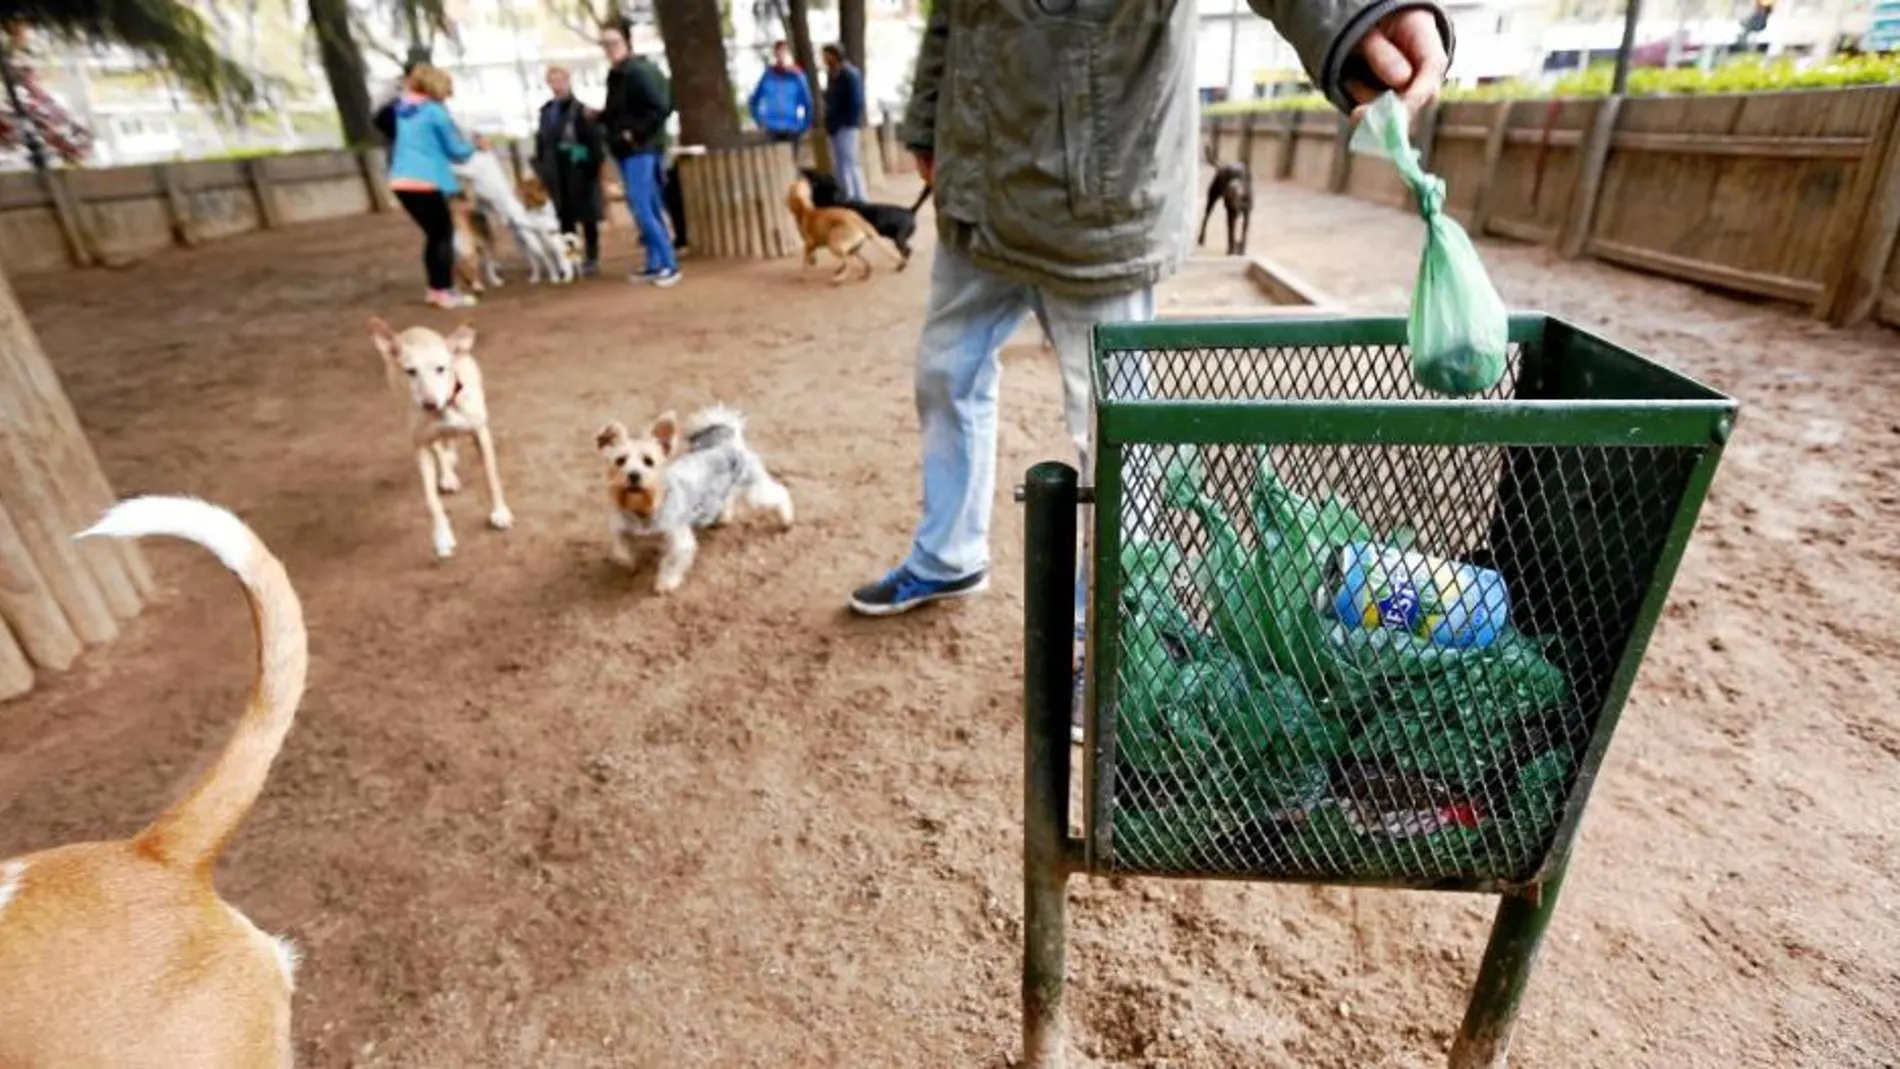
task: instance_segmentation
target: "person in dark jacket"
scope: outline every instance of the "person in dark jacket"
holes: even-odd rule
[[[547,71],[546,81],[553,98],[542,106],[537,125],[533,168],[553,200],[562,232],[582,234],[585,252],[582,274],[591,277],[597,270],[601,208],[600,171],[605,159],[605,148],[600,127],[571,92],[571,78],[567,69],[556,65]]]
[[[834,171],[848,199],[869,202],[870,196],[861,160],[861,130],[866,116],[862,75],[845,57],[842,46],[828,43],[821,52],[827,72],[825,91],[825,125],[830,144]]]
[[[781,39],[773,45],[773,62],[763,73],[750,98],[748,109],[755,123],[771,141],[797,143],[810,130],[813,108],[811,91],[804,73],[792,61],[789,46]]]
[[[631,21],[623,16],[601,25],[600,45],[612,66],[607,78],[605,105],[599,115],[608,149],[618,163],[628,203],[646,251],[645,269],[632,278],[663,287],[675,285],[680,277],[675,250],[667,229],[664,203],[666,123],[673,110],[670,87],[661,71],[650,61],[631,52]]]

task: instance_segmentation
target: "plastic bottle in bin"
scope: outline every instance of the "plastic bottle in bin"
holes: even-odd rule
[[[1331,568],[1332,612],[1346,626],[1368,630],[1384,628],[1401,631],[1440,646],[1455,648],[1489,647],[1509,620],[1509,596],[1502,576],[1494,571],[1401,548],[1360,542],[1341,548]]]

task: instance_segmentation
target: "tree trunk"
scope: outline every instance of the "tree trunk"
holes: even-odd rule
[[[655,0],[653,5],[664,45],[683,142],[717,149],[734,145],[741,140],[737,103],[727,65],[722,14],[718,0]]]
[[[838,0],[841,37],[841,44],[848,59],[857,66],[861,74],[867,69],[867,61],[865,36],[866,32],[866,0]]]
[[[828,173],[833,172],[829,141],[825,133],[825,112],[823,94],[818,75],[819,65],[810,28],[809,12],[810,6],[809,0],[790,0],[788,20],[791,33],[794,58],[805,74],[813,101],[812,130],[810,137],[816,169]]]
[[[79,642],[102,643],[117,635],[116,618],[135,615],[151,587],[150,573],[135,545],[103,539],[74,542],[72,535],[90,525],[115,498],[65,394],[13,293],[0,262],[0,541],[0,653],[0,693],[17,691],[18,663],[22,658],[43,669],[59,670],[72,662]]]
[[[367,70],[361,51],[354,38],[349,19],[350,0],[309,0],[308,8],[322,63],[336,106],[346,144],[356,146],[376,144],[377,136],[372,125],[372,106],[367,84]]]

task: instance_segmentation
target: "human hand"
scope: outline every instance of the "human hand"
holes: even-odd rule
[[[1428,8],[1409,8],[1392,13],[1368,31],[1359,46],[1359,54],[1378,80],[1398,94],[1410,112],[1416,113],[1436,100],[1442,87],[1449,61],[1437,16]],[[1346,87],[1356,104],[1352,117],[1354,121],[1361,119],[1367,107],[1378,95],[1378,91],[1358,81],[1350,81]]]
[[[492,151],[493,145],[491,140],[487,135],[480,133],[476,133],[473,138],[473,143],[474,147],[481,151]]]
[[[927,152],[913,152],[916,167],[919,174],[926,185],[934,184],[934,155]]]

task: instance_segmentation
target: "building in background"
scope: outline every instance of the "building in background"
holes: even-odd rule
[[[1197,0],[1199,19],[1196,80],[1204,101],[1271,97],[1313,91],[1296,52],[1265,19],[1257,15],[1244,0]],[[1540,36],[1549,19],[1549,5],[1538,0],[1443,0],[1457,37],[1457,54],[1449,80],[1454,84],[1473,87],[1500,80],[1533,76],[1540,66]]]
[[[246,155],[339,145],[340,128],[326,81],[304,46],[305,28],[302,5],[273,0],[249,0],[245,3],[200,3],[224,52],[263,75],[263,99],[256,112],[237,122],[200,102],[142,57],[118,47],[94,48],[31,35],[30,43],[44,86],[72,116],[93,131],[94,143],[88,166],[117,166],[177,159]],[[0,168],[22,168],[28,165],[23,153],[11,158],[0,157]]]

